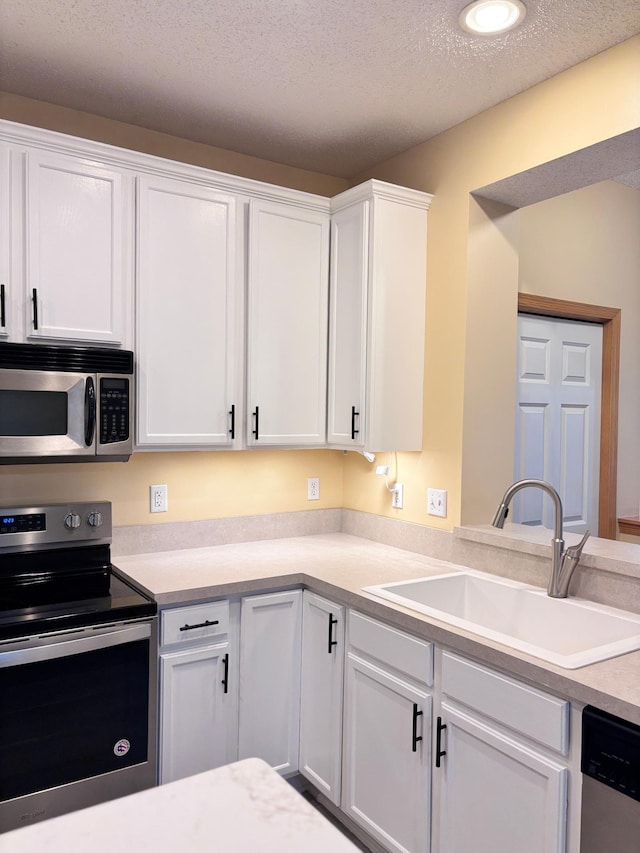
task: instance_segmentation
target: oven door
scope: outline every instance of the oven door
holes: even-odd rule
[[[150,661],[155,660],[155,619],[115,627],[100,627],[0,644],[0,828],[7,829],[144,788],[155,783],[155,689]]]
[[[96,377],[91,374],[24,370],[2,369],[0,373],[0,458],[94,456],[96,441]]]

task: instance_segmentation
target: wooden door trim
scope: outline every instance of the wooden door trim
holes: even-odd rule
[[[617,495],[618,416],[621,313],[620,309],[564,300],[524,293],[518,293],[518,312],[599,324],[603,326],[602,377],[599,484],[599,527],[597,536],[615,540],[617,533],[616,499]]]

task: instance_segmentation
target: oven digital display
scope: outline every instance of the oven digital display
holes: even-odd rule
[[[33,514],[28,514],[8,516],[0,516],[0,534],[24,533],[36,531],[42,531],[46,530],[46,515],[43,513],[35,513]]]

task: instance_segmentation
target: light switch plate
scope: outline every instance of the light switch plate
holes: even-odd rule
[[[447,491],[437,489],[429,488],[427,492],[427,513],[430,515],[444,518],[447,514]]]

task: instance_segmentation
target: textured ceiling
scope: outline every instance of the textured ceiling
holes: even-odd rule
[[[425,140],[451,126],[640,32],[640,2],[635,0],[525,0],[528,14],[522,27],[498,38],[473,37],[457,27],[457,16],[467,0],[148,0],[0,0],[0,89],[284,163],[346,177]]]

